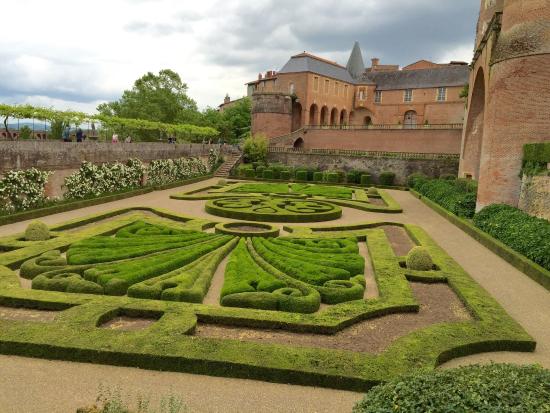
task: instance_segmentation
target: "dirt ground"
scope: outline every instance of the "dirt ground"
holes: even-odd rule
[[[379,353],[383,351],[397,339],[415,330],[439,323],[464,321],[471,318],[468,312],[456,295],[446,284],[430,284],[410,283],[414,294],[421,305],[419,314],[395,314],[377,318],[358,323],[334,335],[326,335],[297,333],[280,330],[272,330],[231,327],[199,323],[195,335],[201,337],[282,344],[303,347],[317,347],[358,352]]]

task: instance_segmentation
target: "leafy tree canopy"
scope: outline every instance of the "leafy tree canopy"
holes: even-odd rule
[[[150,72],[134,82],[133,89],[124,91],[120,100],[108,103],[100,104],[97,109],[102,115],[157,121],[167,123],[196,123],[199,116],[196,102],[187,95],[188,87],[176,72],[165,68],[156,75]]]

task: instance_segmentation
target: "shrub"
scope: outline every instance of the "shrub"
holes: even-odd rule
[[[273,172],[273,179],[281,179],[281,177],[280,175],[283,170],[289,170],[289,168],[285,165],[279,163],[269,164],[269,170],[270,168]]]
[[[219,179],[217,185],[220,186],[225,186],[227,184],[227,180],[225,179]]]
[[[431,257],[428,251],[423,247],[417,246],[410,250],[406,258],[406,264],[408,269],[420,271],[430,271],[433,267],[433,262]]]
[[[407,184],[409,188],[414,188],[420,185],[420,183],[428,180],[429,179],[424,173],[418,172],[412,174],[407,177]]]
[[[264,171],[266,168],[264,166],[260,165],[258,166],[257,166],[255,170],[257,179],[258,178],[262,178],[264,177],[263,175]]]
[[[370,195],[379,195],[379,194],[378,190],[374,187],[370,187],[367,192],[369,196]]]
[[[298,170],[300,171],[296,171],[296,180],[301,181],[307,181],[308,174],[307,171],[303,170]]]
[[[356,177],[355,173],[351,172],[346,174],[346,182],[348,183],[355,184],[356,182]]]
[[[289,181],[291,178],[291,172],[288,170],[284,170],[280,171],[280,179],[282,180]]]
[[[30,241],[42,241],[50,239],[49,229],[46,224],[40,221],[35,221],[30,223],[27,227],[25,231],[25,240]]]
[[[254,136],[250,135],[244,142],[243,146],[243,150],[244,156],[246,162],[259,162],[264,163],[266,162],[267,154],[268,143],[266,137],[262,135],[258,135]]]
[[[454,181],[454,180],[458,179],[456,174],[442,174],[439,179],[446,180]]]
[[[360,182],[362,186],[367,186],[371,184],[371,175],[369,174],[364,174],[362,175],[361,176],[361,182]]]
[[[241,177],[245,177],[246,175],[246,170],[251,169],[253,169],[251,164],[240,164],[237,171],[237,175]]]
[[[381,185],[388,186],[392,186],[394,183],[395,177],[395,173],[387,171],[380,173],[379,180]]]
[[[19,133],[19,138],[23,140],[26,140],[31,138],[33,133],[32,129],[29,126],[25,125],[21,127]]]
[[[314,172],[313,177],[313,181],[320,182],[324,181],[323,180],[323,176],[324,176],[323,172],[316,171],[318,172]]]
[[[244,176],[248,178],[254,178],[256,175],[256,173],[254,169],[252,168],[248,168],[244,170]]]
[[[550,270],[550,222],[544,219],[533,217],[518,209],[507,205],[497,205],[499,204],[486,207],[474,216],[474,224],[479,228],[536,263],[549,270]]]
[[[0,211],[13,212],[21,211],[40,206],[47,200],[44,192],[46,183],[51,172],[41,171],[35,168],[24,170],[6,172],[0,180]]]
[[[327,173],[326,178],[327,176],[327,182],[332,183],[338,183],[339,181],[339,174],[335,172],[329,172],[331,173]]]
[[[476,205],[476,191],[477,185],[474,181],[462,179],[458,179],[454,181],[441,180],[441,179],[428,180],[416,179],[413,188],[421,194],[443,207],[443,208],[460,217],[471,218],[474,216]]]
[[[494,364],[487,366],[471,366],[450,370],[437,370],[433,372],[420,372],[407,377],[401,377],[373,388],[367,393],[364,399],[355,406],[353,413],[371,413],[394,412],[413,413],[436,412],[454,412],[458,413],[481,412],[515,413],[520,412],[548,412],[550,396],[550,372],[537,366],[519,366],[500,364]]]
[[[263,172],[263,178],[266,179],[273,179],[274,176],[273,171],[274,170],[269,169],[265,169]]]

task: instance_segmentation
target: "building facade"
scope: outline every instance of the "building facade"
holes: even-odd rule
[[[468,101],[468,109],[462,141],[460,169],[459,175],[479,180],[478,209],[493,203],[504,203],[517,207],[520,195],[523,144],[550,141],[550,0],[482,0],[478,24],[475,51],[470,78],[470,91]]]
[[[329,127],[359,129],[388,125],[412,129],[432,125],[461,125],[464,120],[465,100],[459,96],[468,82],[469,68],[465,63],[457,62],[438,64],[423,60],[401,69],[396,65],[381,65],[379,59],[372,59],[370,68],[365,67],[359,44],[356,42],[346,67],[305,52],[292,57],[279,72],[270,71],[248,84],[248,94],[253,97],[253,133],[262,133],[271,138],[290,133],[304,127]]]

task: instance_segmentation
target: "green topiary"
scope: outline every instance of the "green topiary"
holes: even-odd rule
[[[417,172],[412,174],[407,177],[407,184],[409,188],[414,188],[414,189],[423,182],[428,180],[429,179],[426,174],[419,172]]]
[[[263,178],[266,179],[273,179],[274,175],[273,174],[273,170],[269,169],[265,169],[264,171],[263,169]]]
[[[327,182],[332,183],[338,183],[339,181],[339,174],[335,172],[332,172],[327,174]]]
[[[323,172],[314,172],[313,177],[313,181],[320,182],[324,181],[323,180]]]
[[[47,225],[40,221],[34,221],[28,225],[25,231],[25,240],[30,241],[44,241],[50,239],[50,234]]]
[[[217,184],[219,186],[225,186],[227,184],[227,180],[225,179],[220,179]]]
[[[379,195],[379,194],[378,190],[374,187],[370,187],[367,192],[369,196],[370,195]]]
[[[371,175],[369,174],[365,174],[361,175],[361,185],[366,186],[370,185],[371,183]]]
[[[257,178],[261,178],[263,177],[263,173],[266,168],[263,166],[261,165],[256,167],[256,176]]]
[[[291,178],[291,172],[288,170],[284,170],[280,171],[280,179],[285,181],[289,181]]]
[[[410,413],[439,412],[488,412],[510,413],[521,412],[548,412],[550,396],[550,371],[537,366],[518,366],[503,364],[494,364],[487,366],[471,366],[450,370],[441,370],[427,373],[423,372],[407,377],[401,377],[373,388],[367,393],[364,399],[355,406],[353,413],[405,412]]]
[[[256,173],[255,174],[255,170],[251,168],[249,168],[244,170],[244,176],[248,178],[254,178]]]
[[[457,179],[457,175],[455,174],[442,174],[439,179],[453,181]]]
[[[352,172],[348,173],[347,172],[346,178],[346,182],[349,184],[355,184],[356,182],[356,174]]]
[[[380,175],[379,180],[381,185],[390,186],[394,184],[395,177],[395,173],[387,171],[380,173]]]
[[[431,257],[428,251],[423,247],[417,246],[410,250],[406,258],[406,262],[407,268],[411,270],[424,271],[430,271],[433,267],[433,262]]]
[[[298,170],[300,171],[296,171],[296,180],[301,181],[307,181],[307,175],[308,175],[307,171],[303,170]]]

